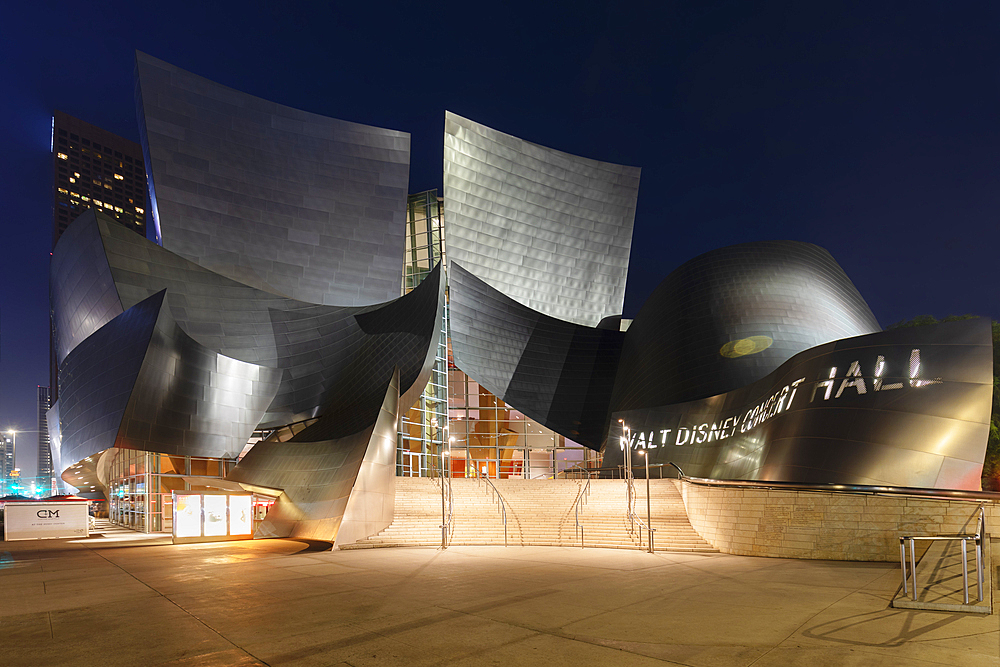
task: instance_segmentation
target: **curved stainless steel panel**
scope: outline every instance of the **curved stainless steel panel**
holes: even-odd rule
[[[115,443],[116,447],[159,452],[167,454],[235,458],[244,447],[276,394],[282,375],[279,369],[269,368],[227,357],[198,343],[179,327],[166,308],[161,308],[127,408],[122,419],[122,426]]]
[[[150,229],[165,248],[237,281],[311,303],[354,306],[384,302],[398,296],[403,254],[410,139],[407,133],[328,118],[270,102],[210,81],[145,54],[136,52],[136,102],[147,169],[154,225]]]
[[[711,251],[691,260],[672,272],[646,301],[627,331],[612,404],[615,411],[693,400],[737,389],[763,378],[796,353],[833,340],[880,331],[877,320],[849,278],[826,250],[812,244],[790,241],[769,241],[742,244]]]
[[[50,266],[50,302],[52,310],[52,323],[57,364],[61,364],[68,354],[82,341],[124,311],[110,269],[94,211],[88,210],[66,229],[53,251]]]
[[[101,214],[82,217],[69,228],[66,238],[90,238],[105,257],[104,274],[111,282],[110,293],[120,293],[128,309],[83,340],[65,359],[60,371],[60,400],[55,415],[61,415],[61,458],[66,466],[112,446],[168,453],[219,457],[239,454],[257,425],[283,425],[301,415],[326,417],[314,427],[317,439],[333,440],[364,431],[377,421],[387,385],[396,373],[396,391],[403,387],[403,400],[412,403],[422,390],[433,367],[444,294],[440,265],[412,292],[386,304],[350,308],[314,305],[282,298],[238,283],[196,265],[110,222]],[[237,359],[221,352],[247,353],[254,361]],[[73,313],[71,298],[54,304]],[[101,262],[92,258],[89,264],[101,268]],[[56,322],[75,320],[60,315]]]
[[[163,297],[161,292],[127,310],[106,324],[79,344],[66,358],[60,367],[59,378],[58,420],[60,439],[60,459],[62,467],[68,467],[86,457],[114,446],[121,428],[122,418],[132,396],[161,308]]]
[[[391,523],[394,509],[396,428],[398,419],[399,375],[396,371],[384,388],[383,398],[375,418],[364,430],[337,439],[326,439],[325,433],[342,430],[328,424],[331,418],[325,417],[287,442],[261,442],[254,446],[226,478],[248,486],[279,490],[283,492],[258,528],[258,536],[275,537],[295,537],[335,541],[337,545],[349,543],[378,532]]]
[[[440,266],[415,290],[386,304],[352,308],[310,304],[280,297],[239,283],[190,262],[98,215],[72,224],[66,233],[77,232],[80,226],[92,227],[106,250],[106,261],[123,307],[129,308],[166,288],[166,306],[181,329],[200,344],[227,357],[282,370],[282,382],[262,421],[265,428],[313,417],[327,410],[339,410],[345,425],[357,425],[361,413],[375,413],[393,366],[399,364],[404,400],[414,400],[426,383],[436,343],[437,320],[444,306],[444,288]],[[367,412],[357,408],[361,403],[367,406]]]
[[[562,435],[594,449],[600,449],[608,427],[610,397],[623,337],[619,331],[584,327],[538,313],[507,297],[468,271],[459,262],[453,262],[450,277],[450,312],[452,350],[456,365],[492,393],[533,419]]]
[[[246,443],[277,390],[281,372],[229,358],[198,344],[181,330],[162,306],[165,292],[160,292],[124,312],[79,345],[67,358],[60,371],[60,460],[67,465],[113,446],[172,454],[234,458]]]
[[[494,288],[532,310],[576,324],[593,327],[606,317],[620,314],[623,303],[640,173],[638,168],[600,162],[546,148],[497,131],[449,112],[445,118],[444,184],[448,257]]]
[[[691,476],[726,479],[876,485],[978,490],[988,436],[992,396],[992,343],[990,321],[982,319],[886,331],[824,344],[795,355],[768,376],[744,388],[692,402],[616,412],[603,465],[618,466],[622,458],[618,418],[632,430],[632,446],[647,449],[651,463],[677,463]]]

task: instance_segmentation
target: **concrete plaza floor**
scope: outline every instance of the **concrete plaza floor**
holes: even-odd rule
[[[86,540],[0,542],[0,665],[7,667],[58,665],[282,666],[331,665],[686,665],[694,666],[857,665],[1000,665],[1000,617],[891,609],[889,605],[900,584],[898,564],[786,560],[710,554],[649,554],[637,551],[530,547],[454,547],[444,551],[427,548],[321,551],[319,545],[287,540],[186,545],[119,531]]]

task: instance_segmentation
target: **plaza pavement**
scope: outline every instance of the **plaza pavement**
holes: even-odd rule
[[[399,665],[688,665],[696,667],[806,665],[1000,666],[1000,617],[893,609],[888,606],[900,585],[898,564],[773,559],[711,554],[654,554],[623,550],[526,547],[460,547],[323,551],[324,545],[290,540],[181,545],[104,526],[104,536],[81,540],[0,542],[0,663],[3,667],[168,665],[172,667],[214,666]],[[1000,563],[1000,541],[993,542],[993,564]]]

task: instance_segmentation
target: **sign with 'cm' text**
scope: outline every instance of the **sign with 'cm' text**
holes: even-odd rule
[[[39,539],[76,538],[89,536],[89,522],[88,503],[80,501],[72,502],[7,502],[4,507],[4,541]]]

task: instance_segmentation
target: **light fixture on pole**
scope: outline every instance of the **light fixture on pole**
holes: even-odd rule
[[[649,553],[653,553],[654,548],[653,537],[653,530],[651,522],[651,508],[650,487],[649,464],[649,458],[647,450],[639,450],[638,454],[644,458],[645,464],[646,487],[647,497],[647,528],[649,535],[648,544],[649,542]]]
[[[446,450],[442,449],[441,456],[441,468],[442,472],[441,479],[442,517],[442,542],[441,549],[447,549],[448,527],[445,492],[445,487],[446,481],[443,473],[445,469],[446,463],[450,454],[450,449]]]

